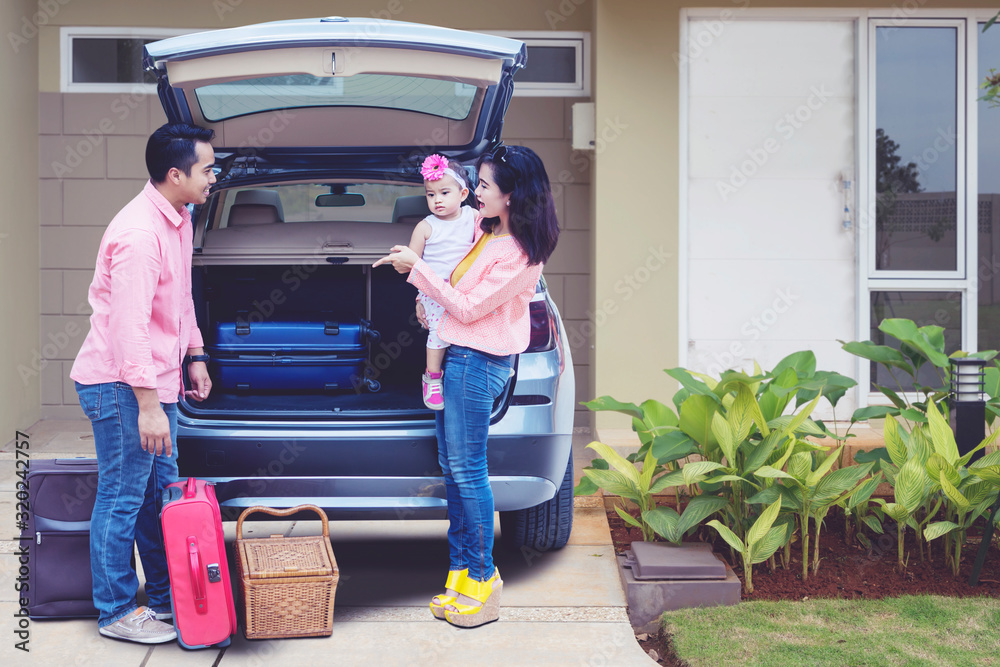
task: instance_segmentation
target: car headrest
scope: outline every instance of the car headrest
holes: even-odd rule
[[[229,213],[228,226],[269,224],[283,222],[283,209],[278,192],[274,190],[255,189],[238,191]]]
[[[421,221],[430,214],[426,195],[401,196],[395,200],[392,217],[393,223],[410,223],[414,224]]]

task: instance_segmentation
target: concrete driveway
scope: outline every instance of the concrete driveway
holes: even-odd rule
[[[505,581],[501,621],[473,630],[455,628],[432,617],[426,603],[440,590],[447,565],[446,521],[330,522],[331,539],[341,575],[337,590],[332,637],[283,640],[247,640],[238,632],[229,648],[186,651],[174,643],[149,647],[100,637],[94,620],[30,621],[29,654],[15,648],[17,563],[14,540],[0,540],[0,637],[0,662],[6,665],[113,665],[151,667],[163,665],[232,666],[342,664],[412,665],[442,663],[489,665],[655,665],[637,644],[629,624],[604,509],[595,497],[576,500],[572,540],[564,549],[546,554],[508,552],[498,548],[495,557]],[[31,458],[94,456],[89,421],[41,421],[29,429]],[[12,442],[0,449],[0,520],[9,522],[0,537],[18,534],[14,526],[16,477]],[[288,535],[318,534],[319,522],[309,521],[260,524],[249,521],[244,524],[245,536],[280,533]],[[579,433],[573,441],[578,473],[589,458],[589,433]],[[235,541],[235,522],[226,523],[227,542]]]

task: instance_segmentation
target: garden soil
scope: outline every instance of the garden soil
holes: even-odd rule
[[[851,544],[845,543],[844,517],[830,514],[826,520],[820,540],[820,567],[815,575],[810,572],[807,581],[801,581],[801,544],[797,541],[792,544],[792,561],[789,569],[782,569],[779,560],[777,568],[773,573],[766,562],[755,565],[753,574],[754,592],[750,595],[742,593],[742,600],[804,600],[820,598],[871,599],[916,594],[929,594],[954,597],[983,596],[1000,597],[1000,538],[994,535],[977,587],[970,586],[968,581],[982,539],[979,531],[971,531],[963,550],[959,577],[955,578],[945,563],[942,537],[932,542],[930,559],[925,552],[923,563],[911,529],[907,529],[905,544],[908,560],[905,572],[897,572],[897,544],[892,527],[882,536],[872,536],[872,549],[865,548],[856,540]],[[632,542],[642,540],[641,531],[627,524],[610,508],[607,513],[615,553],[622,554]],[[702,526],[692,540],[712,542],[715,550],[733,569],[743,583],[744,574],[739,555],[734,563],[728,546],[712,529]],[[659,664],[675,666],[685,665],[670,650],[668,637],[650,637],[640,642],[644,649],[657,651]],[[810,535],[810,553],[814,547]]]

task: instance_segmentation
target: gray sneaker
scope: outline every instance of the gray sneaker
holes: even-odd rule
[[[145,607],[139,607],[136,611],[111,624],[105,626],[99,629],[99,633],[105,636],[139,643],[150,644],[169,642],[176,639],[176,630],[168,624],[156,620],[155,613]]]

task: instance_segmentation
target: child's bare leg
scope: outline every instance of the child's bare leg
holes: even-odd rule
[[[445,356],[446,349],[438,349],[426,348],[427,364],[427,371],[435,375],[441,372],[442,368],[443,360]]]

